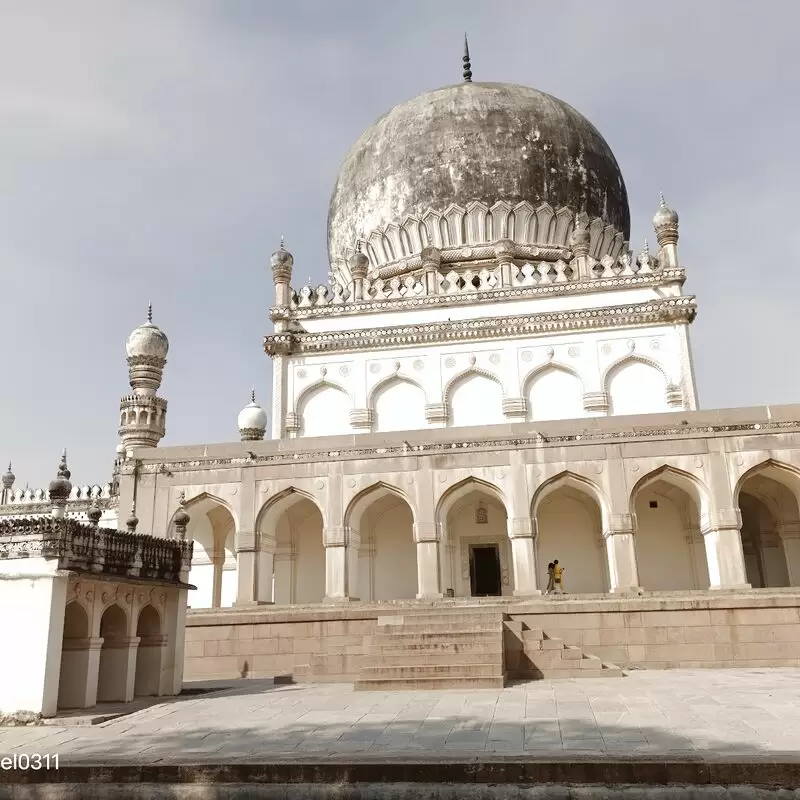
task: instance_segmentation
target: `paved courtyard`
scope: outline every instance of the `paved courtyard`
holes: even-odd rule
[[[621,756],[706,758],[743,756],[800,760],[800,669],[637,671],[622,679],[539,681],[498,690],[385,692],[355,692],[350,685],[273,685],[266,681],[235,681],[231,689],[160,703],[99,725],[0,728],[0,753],[59,753],[62,764],[160,764],[262,760],[367,759],[453,759],[503,757]]]

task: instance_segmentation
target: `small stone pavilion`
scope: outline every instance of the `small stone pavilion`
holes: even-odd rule
[[[102,512],[98,503],[89,513],[89,524],[65,517],[65,508],[72,489],[64,452],[56,479],[49,485],[50,516],[16,518],[0,521],[0,637],[14,650],[14,658],[4,658],[0,667],[0,714],[6,717],[52,717],[58,709],[91,708],[99,702],[129,702],[136,696],[178,695],[182,686],[185,620],[192,542],[184,540],[188,514],[180,515],[175,539],[135,533],[138,520],[132,514],[125,531],[98,527]]]

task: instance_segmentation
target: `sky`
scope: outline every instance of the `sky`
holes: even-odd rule
[[[680,256],[700,308],[691,336],[701,407],[708,408],[799,402],[800,386],[795,347],[800,338],[797,208],[800,189],[800,51],[794,38],[800,22],[798,0],[568,1],[407,0],[401,4],[368,0],[69,0],[0,0],[0,323],[3,333],[0,403],[0,470],[12,460],[18,486],[45,486],[54,476],[62,447],[67,447],[74,484],[108,481],[117,439],[119,397],[128,391],[124,341],[153,303],[154,321],[168,333],[171,349],[160,394],[169,400],[165,445],[237,441],[236,418],[252,387],[268,410],[271,366],[262,346],[274,293],[268,259],[283,234],[295,260],[293,284],[326,281],[326,211],[340,163],[361,132],[392,106],[432,88],[460,81],[463,32],[469,32],[473,79],[527,84],[565,99],[591,120],[609,142],[623,171],[631,203],[633,248],[654,237],[651,222],[660,189],[681,217]]]

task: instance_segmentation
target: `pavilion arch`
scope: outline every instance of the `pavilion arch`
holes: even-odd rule
[[[132,697],[132,687],[129,680],[130,665],[129,652],[131,645],[129,634],[129,620],[127,612],[118,603],[113,602],[104,609],[100,621],[99,633],[103,640],[100,653],[97,692],[97,702],[128,702]]]
[[[436,506],[436,516],[439,545],[442,587],[445,592],[457,596],[509,595],[513,592],[513,570],[511,566],[511,552],[508,534],[508,516],[506,499],[502,491],[492,483],[470,475],[442,493]],[[490,587],[484,586],[484,579],[488,580]]]
[[[136,630],[136,635],[139,639],[139,644],[137,650],[134,685],[134,696],[156,696],[160,694],[162,660],[165,642],[163,632],[161,616],[158,611],[152,604],[148,602],[139,612]]]
[[[189,605],[194,608],[215,608],[232,606],[236,600],[237,588],[237,564],[235,548],[235,537],[239,523],[231,506],[216,495],[203,491],[184,504],[190,519],[185,537],[195,542],[190,570],[189,582],[198,587],[189,596]]]
[[[585,410],[583,406],[584,382],[576,370],[562,363],[550,361],[536,366],[526,374],[521,385],[522,395],[528,402],[528,416],[531,421],[563,419],[573,419],[585,416]],[[533,396],[539,382],[541,398],[537,399]],[[561,385],[552,386],[552,379],[559,381]]]
[[[536,538],[537,576],[541,586],[547,586],[547,564],[556,559],[565,568],[564,587],[568,593],[601,593],[609,590],[610,586],[603,534],[609,527],[609,504],[605,494],[599,486],[587,478],[566,469],[538,486],[531,503],[531,515],[535,522]]]
[[[645,590],[662,591],[677,591],[709,588],[709,578],[703,531],[708,528],[710,502],[707,488],[697,477],[671,465],[663,465],[642,477],[633,487],[629,500],[635,531],[634,540],[640,584]]]
[[[323,378],[313,383],[304,389],[297,398],[295,405],[295,413],[301,425],[300,436],[309,437],[328,435],[339,435],[350,432],[349,412],[354,406],[353,396],[344,386],[327,378]],[[313,414],[308,414],[309,407],[315,399],[327,394],[330,396],[330,391],[341,402],[338,410],[342,418],[337,420],[335,412],[331,420],[331,414],[325,414],[312,407]],[[309,423],[313,418],[313,428]]]
[[[607,367],[602,376],[601,383],[603,390],[609,398],[609,414],[634,414],[667,412],[671,410],[667,403],[667,388],[670,384],[669,378],[663,366],[653,359],[637,354],[631,353],[615,361]],[[660,379],[657,384],[651,384],[646,390],[642,386],[641,375],[637,381],[637,391],[643,393],[636,396],[634,403],[621,403],[617,393],[613,386],[615,378],[620,375],[629,367],[634,367],[638,365],[649,368],[649,374],[659,373]]]
[[[770,458],[747,470],[737,482],[733,495],[741,515],[741,536],[747,581],[754,588],[800,586],[800,474],[795,467]]]
[[[376,382],[370,390],[368,394],[367,406],[372,409],[376,395],[390,385],[397,382],[401,382],[410,384],[422,391],[427,403],[427,393],[421,383],[412,377],[399,373],[394,373],[385,377]]]
[[[366,601],[380,601],[416,598],[418,586],[417,549],[414,533],[415,514],[411,501],[405,492],[380,480],[360,492],[350,501],[344,515],[344,524],[350,530],[352,547],[358,547],[357,577],[358,597]]]
[[[88,691],[90,648],[90,638],[89,616],[85,607],[77,599],[66,604],[65,610],[58,692],[57,708],[83,708],[89,704]]]
[[[260,547],[273,552],[272,574],[259,575],[259,581],[263,583],[268,597],[270,582],[272,586],[271,596],[276,604],[314,603],[321,602],[325,594],[325,555],[324,536],[325,518],[323,508],[315,497],[302,489],[290,486],[270,498],[257,515],[256,526],[260,540]]]
[[[497,383],[505,396],[505,389],[501,380],[496,374],[476,366],[472,366],[455,375],[449,380],[445,387],[443,394],[443,398],[445,402],[449,402],[453,391],[457,386],[463,380],[472,376],[479,376],[487,378]]]

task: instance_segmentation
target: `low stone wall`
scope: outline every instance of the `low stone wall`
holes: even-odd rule
[[[708,593],[696,596],[590,600],[556,599],[547,604],[535,603],[519,609],[510,609],[512,619],[522,621],[600,658],[623,667],[659,669],[671,668],[792,667],[800,666],[800,593],[795,589],[787,592],[757,591],[740,594],[722,594]]]
[[[290,675],[296,680],[355,680],[379,616],[402,614],[475,605],[494,605],[510,616],[601,659],[623,667],[668,668],[800,666],[800,591],[794,590],[763,590],[725,594],[709,592],[622,598],[613,596],[545,598],[530,601],[472,600],[441,601],[436,604],[414,602],[339,606],[269,607],[247,610],[190,611],[187,616],[185,660],[185,681]]]

